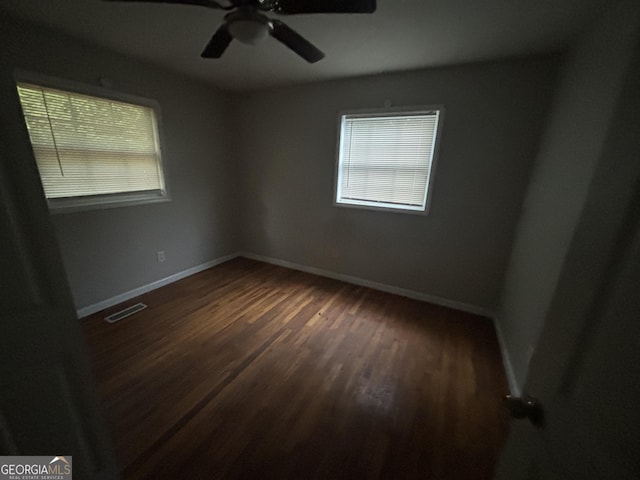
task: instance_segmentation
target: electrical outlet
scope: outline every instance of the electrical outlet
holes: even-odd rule
[[[160,263],[165,261],[166,259],[165,251],[157,251],[157,259]]]

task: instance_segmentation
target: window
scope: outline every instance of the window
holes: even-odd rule
[[[105,96],[93,96],[19,81],[17,88],[32,146],[45,194],[52,209],[74,210],[100,206],[128,205],[163,200],[167,199],[160,151],[156,110],[147,99],[134,103],[116,100]]]
[[[341,115],[340,136],[336,182],[336,204],[341,204],[372,208],[393,209],[425,213],[428,203],[430,181],[433,171],[434,157],[441,110],[437,109],[373,113],[357,113]]]

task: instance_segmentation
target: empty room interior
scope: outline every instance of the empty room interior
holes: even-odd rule
[[[0,191],[3,203],[0,437],[2,456],[66,454],[78,478],[465,479],[639,478],[636,395],[638,325],[624,321],[639,309],[628,289],[638,285],[636,270],[626,270],[637,256],[640,27],[640,3],[623,0],[489,0],[217,1],[0,0]],[[623,378],[610,372],[635,368]]]

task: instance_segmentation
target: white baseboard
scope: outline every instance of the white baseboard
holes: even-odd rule
[[[480,307],[427,294],[403,288],[380,283],[349,275],[337,273],[327,270],[260,255],[246,252],[240,252],[238,256],[309,273],[342,281],[348,283],[366,287],[381,291],[398,295],[413,299],[427,302],[473,314],[493,318],[495,313]]]
[[[237,257],[237,252],[196,266],[182,271],[169,276],[123,293],[77,310],[77,314],[80,319],[87,316],[131,299],[161,287],[177,281]]]
[[[515,396],[520,396],[521,394],[520,388],[515,376],[509,354],[502,331],[498,317],[494,315],[493,319],[494,327],[496,332],[500,347],[503,364],[509,387],[510,393]]]
[[[338,273],[323,269],[247,252],[240,252],[227,255],[182,271],[169,276],[77,310],[78,318],[82,318],[110,307],[114,306],[161,287],[172,283],[238,257],[242,257],[342,281],[349,283],[430,303],[490,318],[493,320],[501,351],[502,359],[510,390],[513,395],[520,396],[520,391],[513,370],[499,322],[494,312],[476,306],[394,286],[384,284],[349,275]]]

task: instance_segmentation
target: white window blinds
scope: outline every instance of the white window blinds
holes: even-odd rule
[[[421,211],[425,210],[439,118],[439,111],[410,112],[369,115],[358,114],[342,116],[337,181],[337,203]]]
[[[19,82],[18,91],[26,123],[45,193],[48,199],[97,196],[143,192],[160,196],[164,194],[164,183],[162,171],[155,113],[150,107],[70,92]]]

